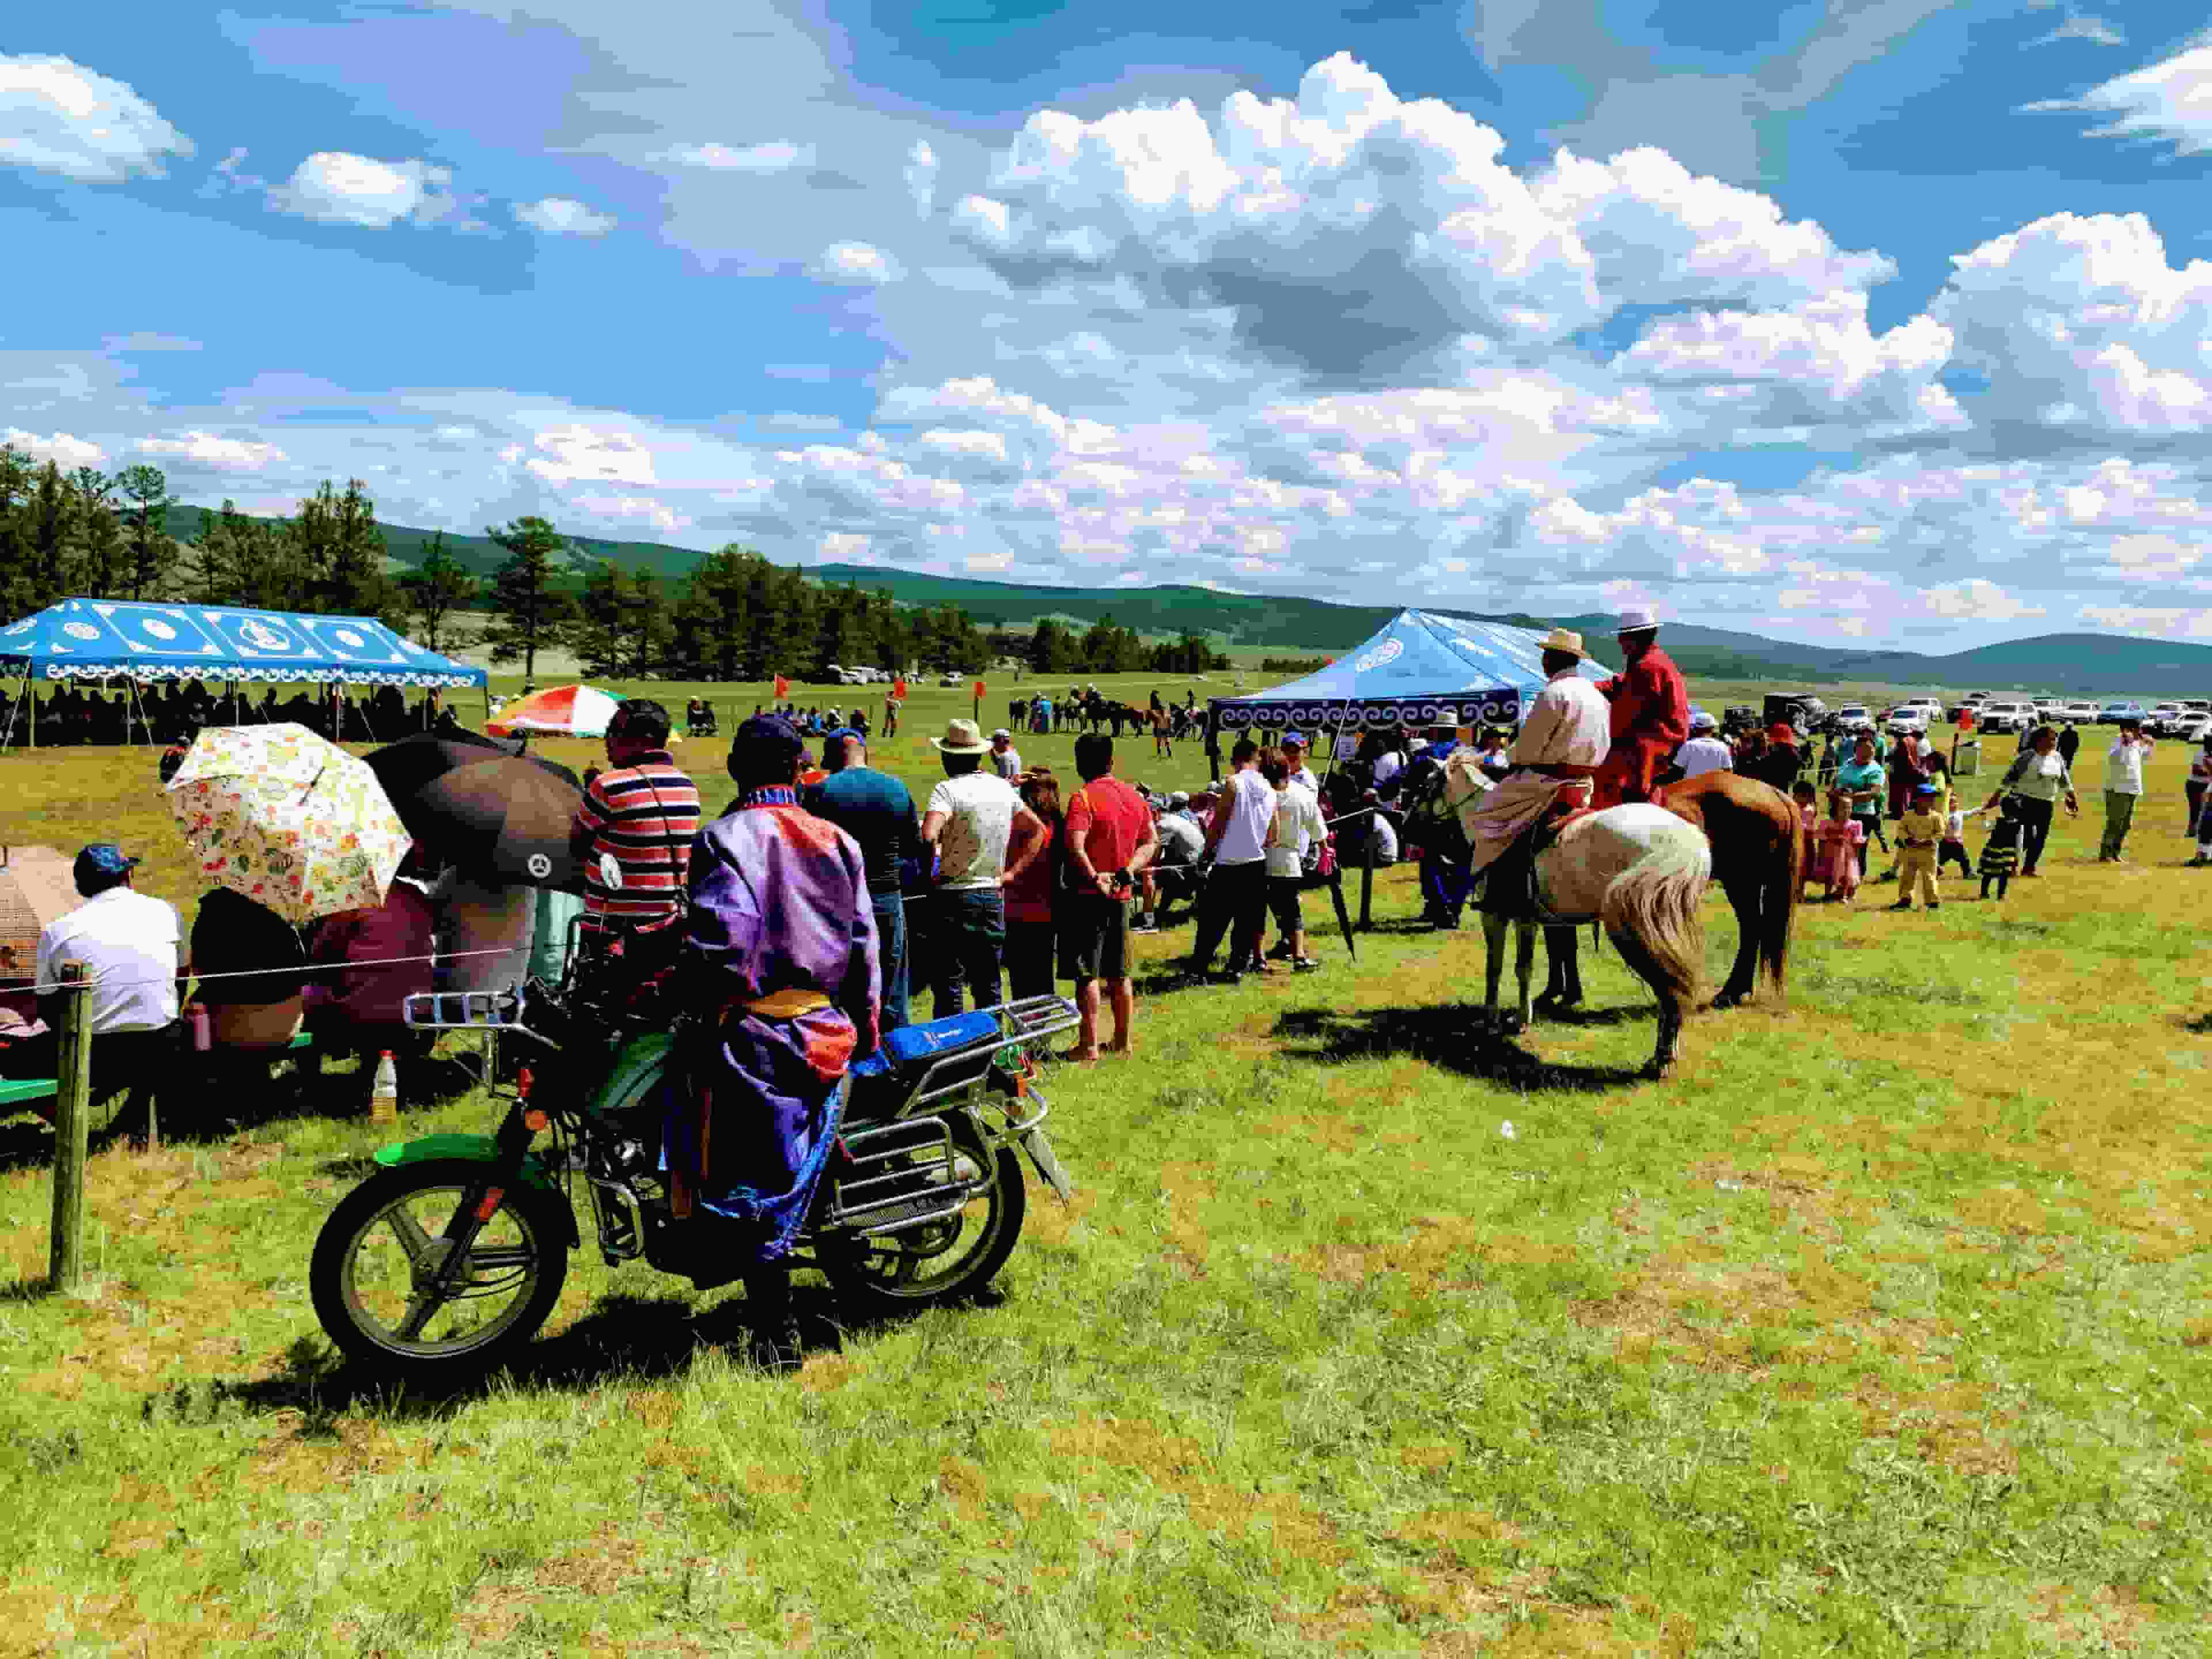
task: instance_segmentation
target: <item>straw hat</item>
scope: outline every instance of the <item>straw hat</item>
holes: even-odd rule
[[[978,723],[969,719],[954,719],[949,721],[945,737],[933,740],[933,746],[944,753],[963,755],[981,754],[988,751],[989,744],[981,736]]]
[[[1555,626],[1540,644],[1540,650],[1570,653],[1578,658],[1586,655],[1582,635],[1577,632]]]

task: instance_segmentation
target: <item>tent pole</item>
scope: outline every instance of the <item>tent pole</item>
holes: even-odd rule
[[[7,752],[12,745],[13,735],[21,702],[28,698],[30,694],[30,663],[26,658],[19,697],[15,704],[11,704],[6,731],[0,733],[0,753]]]

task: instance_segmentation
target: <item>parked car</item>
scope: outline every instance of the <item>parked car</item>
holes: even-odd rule
[[[2179,702],[2169,700],[2154,703],[2148,708],[2142,718],[2144,730],[2154,736],[2171,736],[2175,723],[2187,716]]]
[[[2141,703],[2131,700],[2115,700],[2106,702],[2098,711],[2094,718],[2100,723],[2116,724],[2124,720],[2142,720],[2145,712]]]
[[[1838,730],[1855,731],[1860,726],[1871,725],[1875,717],[1869,706],[1856,703],[1848,703],[1837,708],[1833,716],[1833,723]]]
[[[1907,703],[1896,706],[1888,712],[1885,722],[1887,731],[1893,736],[1901,736],[1909,732],[1924,736],[1928,728],[1926,712],[1914,704]]]
[[[2036,722],[2039,716],[2032,704],[2017,700],[1984,702],[1978,710],[1978,721],[1982,730],[1993,734],[2016,733]]]
[[[1821,730],[1828,717],[1827,707],[1821,699],[1810,694],[1798,693],[1776,693],[1765,696],[1763,714],[1765,722],[1770,726],[1778,722],[1790,724],[1802,735]]]
[[[2212,714],[2185,713],[2174,725],[2167,735],[2185,744],[2201,744],[2209,733],[2212,733]]]

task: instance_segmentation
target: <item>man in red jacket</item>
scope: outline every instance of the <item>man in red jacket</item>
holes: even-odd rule
[[[1599,684],[1597,690],[1611,701],[1611,749],[1595,781],[1594,805],[1600,807],[1650,799],[1661,775],[1688,733],[1689,702],[1686,682],[1679,669],[1656,643],[1657,623],[1648,610],[1630,609],[1620,614],[1616,635],[1626,665],[1622,673]]]

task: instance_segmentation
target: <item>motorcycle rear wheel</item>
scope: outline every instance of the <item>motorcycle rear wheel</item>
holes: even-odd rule
[[[1001,1268],[1018,1243],[1025,1215],[1026,1189],[1019,1157],[1011,1146],[988,1151],[972,1123],[956,1117],[951,1127],[959,1154],[993,1171],[992,1184],[954,1218],[896,1235],[865,1237],[836,1233],[817,1242],[817,1258],[842,1298],[860,1312],[884,1315],[945,1304],[981,1289]]]
[[[520,1182],[506,1190],[500,1208],[479,1231],[453,1293],[433,1304],[422,1299],[427,1283],[449,1249],[443,1230],[465,1193],[482,1189],[487,1166],[469,1159],[435,1159],[399,1166],[372,1177],[340,1200],[318,1236],[311,1263],[310,1288],[318,1318],[335,1345],[350,1358],[368,1367],[408,1373],[421,1380],[462,1378],[490,1370],[526,1345],[550,1316],[566,1279],[568,1218],[561,1196]]]

